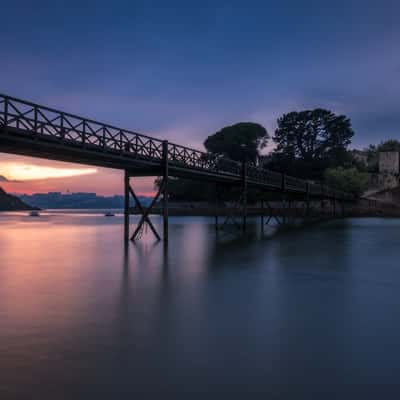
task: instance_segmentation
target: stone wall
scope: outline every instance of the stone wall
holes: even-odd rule
[[[399,172],[400,168],[400,161],[399,152],[392,151],[394,152],[379,152],[379,173],[373,173],[369,174],[369,179],[368,190],[363,194],[368,197],[373,196],[376,193],[394,189],[400,186],[400,176]]]
[[[384,190],[380,192],[374,194],[371,198],[380,201],[384,203],[388,203],[393,204],[400,205],[400,188],[398,187],[396,188]]]
[[[369,182],[368,187],[369,187],[368,191],[371,192],[379,191],[384,190],[391,189],[395,188],[399,186],[399,177],[396,175],[389,173],[375,173],[369,175]]]

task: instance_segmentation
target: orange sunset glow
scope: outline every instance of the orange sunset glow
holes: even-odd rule
[[[123,175],[122,171],[69,163],[5,154],[0,154],[0,186],[9,193],[24,194],[55,192],[94,192],[100,195],[110,196],[123,193]],[[154,178],[137,178],[133,180],[139,194],[151,196],[154,192]]]
[[[26,181],[55,178],[63,178],[97,173],[97,170],[93,168],[63,168],[47,166],[40,166],[15,162],[10,163],[4,162],[1,167],[2,176],[6,179],[11,181],[15,180],[17,181],[22,180]]]

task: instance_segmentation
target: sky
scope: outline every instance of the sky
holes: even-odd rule
[[[355,131],[352,147],[358,148],[390,138],[400,138],[400,2],[391,0],[335,1],[288,0],[238,1],[134,1],[8,1],[0,0],[2,19],[0,26],[1,59],[0,66],[0,92],[200,149],[205,138],[225,126],[241,121],[253,121],[263,124],[272,136],[278,116],[286,112],[317,107],[323,107],[350,117]],[[122,174],[117,171],[0,154],[0,185],[10,192],[21,193],[60,191],[94,191],[100,194],[110,195],[122,192]],[[141,179],[137,184],[138,192],[144,194],[153,192],[153,180]]]

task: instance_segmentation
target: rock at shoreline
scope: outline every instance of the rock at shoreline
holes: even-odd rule
[[[12,195],[8,194],[0,187],[0,211],[15,211],[34,210],[38,210],[38,209],[30,206],[25,203],[17,197]]]

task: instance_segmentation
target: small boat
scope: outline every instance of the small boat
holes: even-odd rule
[[[110,212],[107,212],[103,215],[106,217],[113,217],[116,215]]]
[[[40,215],[39,211],[34,210],[30,212],[29,215],[31,217],[39,217]]]

